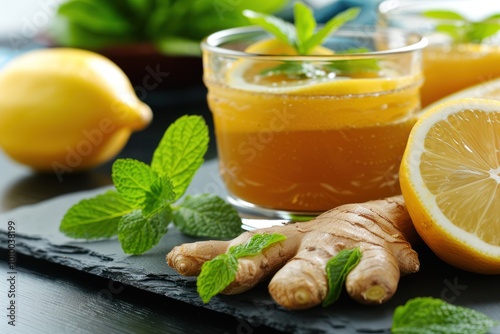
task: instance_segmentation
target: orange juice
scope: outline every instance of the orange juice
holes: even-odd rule
[[[378,25],[382,27],[395,27],[402,28],[408,31],[415,31],[427,38],[429,43],[423,52],[423,68],[425,80],[422,87],[421,94],[422,106],[424,107],[451,94],[471,86],[500,77],[500,31],[496,30],[500,24],[500,1],[491,1],[482,3],[474,0],[383,0],[378,7]]]
[[[500,46],[473,44],[459,44],[451,46],[430,46],[425,49],[423,53],[423,66],[425,81],[421,90],[422,106],[426,106],[450,94],[476,84],[500,77]]]
[[[397,80],[382,78],[341,80],[317,84],[281,92],[247,91],[207,82],[209,89],[208,101],[214,117],[221,172],[222,177],[230,193],[240,199],[259,206],[289,211],[321,212],[344,203],[358,202],[399,194],[398,171],[400,162],[410,130],[415,122],[420,105],[419,96],[420,76]]]
[[[422,81],[420,50],[427,44],[421,37],[396,30],[370,31],[366,29],[348,28],[337,30],[326,45],[314,49],[313,54],[299,55],[291,48],[253,27],[247,27],[220,32],[211,36],[203,43],[204,81],[208,89],[208,103],[213,116],[221,175],[233,203],[240,209],[253,213],[288,218],[290,214],[314,215],[345,203],[360,202],[399,194],[398,169],[409,133],[420,111],[419,91]],[[358,50],[367,48],[376,51],[347,52],[342,54],[341,50]]]

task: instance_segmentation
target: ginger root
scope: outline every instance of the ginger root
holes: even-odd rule
[[[420,266],[417,253],[412,249],[411,243],[418,241],[418,237],[405,206],[402,195],[380,200],[371,201],[363,203],[343,205],[328,211],[308,222],[296,223],[244,232],[238,237],[229,241],[206,241],[183,244],[174,248],[167,256],[167,263],[184,276],[199,276],[203,263],[226,251],[229,247],[244,243],[255,233],[279,233],[285,235],[287,239],[266,249],[258,256],[238,258],[238,272],[236,278],[222,293],[227,294],[241,293],[250,289],[267,277],[274,274],[269,284],[269,291],[273,299],[282,306],[289,309],[307,309],[322,303],[328,292],[328,285],[325,267],[327,262],[341,250],[360,247],[362,254],[359,264],[347,275],[345,286],[348,294],[355,300],[364,304],[378,304],[386,302],[394,295],[401,275],[418,272]]]

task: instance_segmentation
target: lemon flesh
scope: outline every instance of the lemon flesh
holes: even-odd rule
[[[416,229],[430,248],[443,260],[457,267],[474,272],[493,274],[500,274],[500,102],[491,100],[475,99],[459,99],[438,104],[433,108],[428,110],[416,124],[411,132],[401,165],[400,174],[401,189]]]
[[[56,48],[31,51],[14,59],[0,71],[0,146],[11,158],[36,170],[47,171],[64,168],[68,171],[88,169],[103,163],[116,156],[126,143],[132,132],[142,129],[151,122],[152,114],[151,109],[138,99],[127,77],[119,67],[105,57],[89,51],[66,48]]]

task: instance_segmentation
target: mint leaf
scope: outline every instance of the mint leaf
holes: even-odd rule
[[[313,49],[313,48],[322,44],[324,40],[332,34],[343,25],[350,21],[355,19],[360,13],[361,9],[357,7],[353,7],[346,10],[336,15],[325,24],[323,28],[314,35],[305,43],[303,47],[306,51],[306,53]]]
[[[285,235],[275,233],[273,234],[254,234],[250,240],[249,239],[247,243],[234,246],[229,249],[227,253],[231,254],[237,258],[248,256],[254,256],[260,253],[269,246],[273,244],[287,239]]]
[[[241,233],[241,220],[235,208],[216,195],[210,194],[200,194],[202,195],[187,196],[181,204],[173,210],[173,221],[177,228],[183,233],[194,236],[206,236],[226,238],[234,237]]]
[[[465,17],[464,17],[460,14],[456,12],[448,10],[429,10],[424,12],[423,11],[423,15],[429,18],[439,19],[446,20],[452,20],[467,21]]]
[[[301,3],[296,3],[294,7],[294,15],[296,31],[297,41],[297,47],[299,54],[306,54],[308,50],[304,48],[304,46],[308,40],[312,37],[315,31],[316,27],[316,22],[313,14],[311,9],[305,5]]]
[[[274,75],[285,75],[291,78],[319,78],[324,77],[328,75],[327,65],[316,65],[311,63],[303,62],[283,62],[283,63],[275,67],[261,71],[261,75],[271,76]]]
[[[360,8],[356,7],[350,8],[338,14],[327,22],[323,28],[315,32],[317,25],[312,12],[310,8],[298,1],[294,6],[294,14],[295,26],[278,18],[249,11],[245,11],[245,15],[249,18],[252,23],[260,25],[261,27],[275,35],[276,38],[295,48],[298,54],[305,55],[310,53],[328,37],[344,24],[356,18],[360,12]],[[318,78],[326,76],[333,72],[337,73],[348,74],[364,72],[371,72],[379,70],[378,62],[373,59],[362,59],[358,60],[335,61],[331,66],[320,63],[316,64],[295,62],[285,62],[275,67],[261,71],[261,75],[271,76],[272,75],[286,75],[290,77],[295,77]]]
[[[468,39],[472,42],[480,43],[483,40],[496,34],[500,29],[500,23],[496,22],[490,22],[487,21],[483,22],[471,23],[467,35]]]
[[[327,72],[334,72],[340,74],[347,75],[355,73],[360,73],[377,72],[381,69],[377,60],[378,59],[371,59],[367,58],[364,59],[340,60],[325,64],[324,66]],[[366,48],[355,48],[353,49],[349,49],[337,52],[337,54],[345,54],[366,53],[371,51]]]
[[[225,253],[217,256],[211,260],[206,262],[202,265],[201,272],[197,280],[197,290],[204,303],[208,303],[211,298],[225,289],[228,285],[232,283],[236,277],[238,268],[238,258],[248,256],[254,256],[260,253],[266,248],[275,243],[286,239],[286,236],[279,234],[254,234],[247,243],[232,247]]]
[[[423,16],[444,21],[441,23],[436,25],[435,30],[446,34],[453,38],[454,41],[458,43],[480,43],[485,39],[494,35],[500,31],[500,23],[498,21],[500,14],[494,14],[490,16],[482,21],[478,22],[471,21],[460,14],[449,10],[430,10],[422,13]],[[446,23],[447,20],[461,21],[460,25],[453,23]]]
[[[324,40],[336,30],[346,23],[356,18],[359,14],[360,8],[356,7],[350,8],[338,14],[327,22],[322,29],[315,33],[316,23],[311,10],[305,5],[301,3],[295,3],[294,8],[294,15],[295,25],[285,21],[283,19],[273,16],[246,10],[242,13],[247,17],[251,23],[258,25],[272,34],[278,39],[295,48],[299,54],[306,55],[316,47],[322,44]]]
[[[179,225],[179,229],[188,234],[212,237],[234,237],[241,232],[241,220],[236,210],[222,199],[214,195],[202,195],[187,197],[181,205],[175,208],[176,216],[173,220],[173,203],[184,193],[194,174],[201,164],[208,145],[208,128],[200,116],[184,116],[169,126],[153,158],[153,167],[134,159],[117,159],[113,165],[112,178],[117,190],[81,201],[68,210],[60,226],[61,231],[71,237],[90,239],[107,238],[118,234],[118,239],[125,253],[139,254],[153,248],[167,231],[167,227],[172,220]]]
[[[355,73],[372,73],[380,71],[381,68],[377,59],[366,58],[366,59],[337,60],[330,62],[324,62],[319,64],[315,64],[304,62],[293,62],[286,61],[275,67],[263,70],[260,74],[264,76],[281,75],[285,75],[291,78],[293,77],[300,78],[319,78],[327,76],[332,73],[336,73],[338,75],[351,75]],[[357,48],[337,52],[337,54],[349,54],[370,52],[370,50],[366,48]]]
[[[281,64],[277,66],[272,68],[266,69],[260,72],[260,75],[265,76],[279,75],[296,76],[303,76],[310,77],[311,75],[310,70],[305,63],[299,62],[288,62],[286,61]]]
[[[238,266],[237,260],[233,255],[224,253],[217,256],[211,260],[206,262],[202,265],[201,272],[197,279],[197,290],[204,303],[208,303],[212,297],[216,295],[225,289],[236,278]]]
[[[140,254],[150,249],[156,245],[167,231],[170,220],[170,210],[163,210],[150,217],[145,217],[140,210],[136,210],[126,215],[119,221],[118,228],[118,240],[120,241],[123,251],[128,254]]]
[[[451,37],[452,37],[453,41],[457,42],[466,41],[466,28],[463,26],[459,26],[451,24],[440,24],[435,27],[436,32],[437,31],[447,35]]]
[[[97,2],[89,0],[72,0],[61,4],[58,8],[57,14],[59,15],[70,18],[73,24],[83,25],[88,30],[94,32],[106,31],[107,34],[125,34],[132,30],[126,19],[123,17],[108,4],[108,2]]]
[[[244,10],[243,15],[247,17],[250,23],[261,26],[264,29],[272,34],[278,39],[292,46],[296,46],[297,37],[295,28],[293,24],[289,23],[278,17],[261,13],[256,12],[251,10]]]
[[[184,194],[194,175],[203,162],[203,158],[208,148],[208,144],[209,138],[207,125],[201,116],[188,116],[186,115],[181,117],[169,126],[153,155],[151,167],[158,175],[162,176],[167,175],[170,179],[174,187],[174,192],[177,200]]]
[[[328,293],[322,304],[323,307],[327,307],[337,301],[344,286],[344,283],[347,275],[359,262],[362,255],[359,247],[347,250],[346,249],[342,250],[335,256],[328,261],[326,268],[328,283]]]
[[[488,22],[496,20],[500,20],[500,13],[497,13],[493,14],[488,17],[484,20],[482,21],[484,22]]]
[[[451,37],[456,42],[466,42],[467,27],[468,23],[467,19],[460,14],[453,11],[445,10],[431,10],[423,12],[423,16],[434,19],[443,20],[443,23],[437,24],[435,28],[435,31],[443,33]],[[445,22],[449,20],[454,21],[461,21],[464,23],[458,25],[452,22],[450,24]]]
[[[158,179],[158,175],[150,168],[150,166],[142,162],[132,159],[117,159],[112,166],[112,180],[118,192],[122,198],[133,205],[138,206],[143,205],[146,195],[154,181]]]
[[[170,180],[167,176],[163,176],[163,177],[156,179],[151,185],[149,190],[145,193],[145,197],[143,203],[143,207],[142,214],[147,217],[148,217],[165,208],[175,201],[176,196],[173,190],[173,185]]]
[[[70,237],[87,239],[108,238],[118,234],[118,224],[121,217],[133,211],[133,207],[121,198],[117,192],[111,190],[90,199],[85,199],[72,206],[65,214],[60,225],[60,231]]]
[[[433,334],[453,334],[486,333],[488,330],[497,325],[497,322],[483,314],[468,308],[457,306],[444,302],[443,300],[429,297],[419,297],[411,300],[402,306],[398,306],[394,312],[391,333],[398,334],[396,333]]]

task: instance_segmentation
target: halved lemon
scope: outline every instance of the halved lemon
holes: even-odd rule
[[[401,188],[407,207],[416,229],[426,244],[444,261],[456,267],[473,272],[488,274],[500,274],[500,101],[481,99],[459,99],[445,102],[428,109],[412,129],[402,161],[400,169],[400,180]]]

